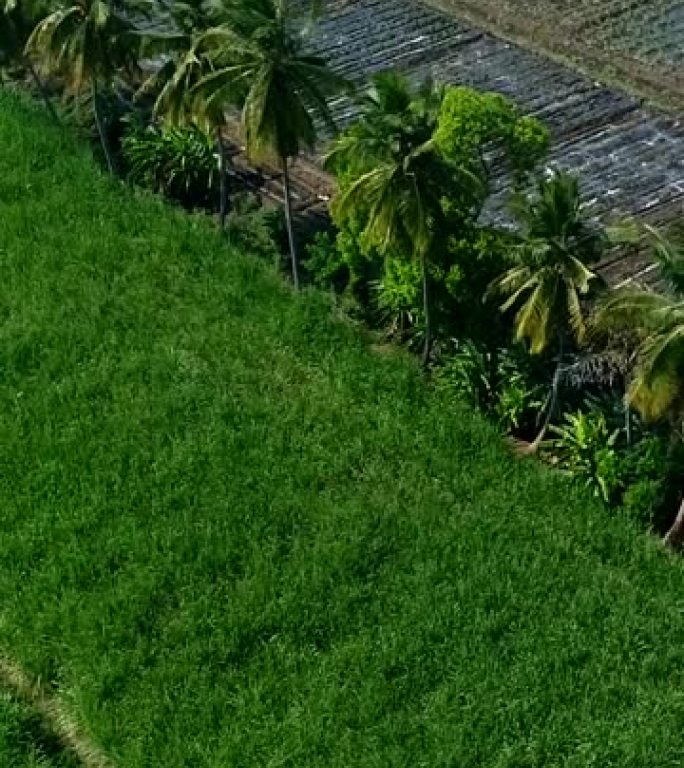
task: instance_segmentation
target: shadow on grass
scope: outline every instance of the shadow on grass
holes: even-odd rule
[[[59,738],[45,724],[40,716],[26,705],[17,703],[7,692],[0,692],[0,764],[17,768],[80,768],[80,763],[74,755],[64,747]]]

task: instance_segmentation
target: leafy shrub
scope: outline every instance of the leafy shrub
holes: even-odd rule
[[[416,327],[422,318],[422,276],[420,263],[415,260],[408,260],[388,256],[385,261],[385,268],[382,278],[371,285],[375,292],[375,303],[381,324],[386,327],[390,336],[404,339],[409,335],[415,342],[422,334]]]
[[[598,411],[580,412],[566,414],[564,424],[550,428],[557,437],[550,443],[558,466],[566,470],[607,503],[613,503],[622,486],[624,470],[616,444],[620,435],[619,430],[609,430],[604,413]]]
[[[644,437],[628,450],[625,459],[625,473],[627,482],[636,482],[646,479],[662,478],[667,469],[669,461],[669,447],[666,440],[657,435],[649,435]]]
[[[499,426],[506,432],[518,432],[528,425],[541,410],[543,406],[542,390],[540,386],[532,384],[521,374],[516,374],[507,379],[500,379],[500,385],[493,411]]]
[[[455,351],[446,359],[444,363],[437,371],[436,380],[439,387],[447,389],[458,399],[465,401],[470,405],[484,410],[489,408],[494,397],[495,381],[494,370],[495,366],[494,355],[481,347],[471,340],[457,341]]]
[[[629,516],[645,527],[651,527],[656,514],[663,505],[665,498],[665,491],[663,479],[649,479],[645,478],[637,481],[626,488],[622,501],[622,507]]]
[[[662,512],[668,501],[668,489],[673,472],[675,460],[667,440],[662,436],[653,434],[645,436],[628,449],[624,461],[625,488],[622,503],[628,514],[644,524],[651,526]]]
[[[123,137],[122,150],[129,177],[133,182],[147,187],[188,207],[214,207],[220,182],[213,140],[198,128],[163,128],[152,125],[142,128],[134,127]]]
[[[471,340],[457,341],[455,349],[438,372],[438,379],[441,386],[448,386],[451,392],[461,399],[491,415],[503,431],[518,431],[531,421],[543,405],[541,397],[542,389],[535,381],[536,372],[532,367],[528,356],[520,348],[491,350]]]
[[[317,232],[312,241],[307,244],[306,249],[307,256],[304,265],[314,285],[325,288],[333,287],[341,292],[349,283],[350,273],[349,266],[345,263],[343,255],[338,248],[336,239],[328,232]]]
[[[230,241],[237,247],[257,256],[268,259],[272,259],[275,263],[280,264],[285,248],[285,224],[282,210],[278,207],[264,207],[255,195],[248,193],[242,193],[233,197],[231,210],[226,223],[226,233]]]

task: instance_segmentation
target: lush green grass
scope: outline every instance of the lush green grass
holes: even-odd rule
[[[223,245],[210,226],[130,192],[96,173],[86,151],[10,96],[0,95],[0,504],[3,516],[0,556],[0,647],[54,688],[97,741],[125,768],[260,766],[449,766],[487,768],[681,765],[684,722],[684,567],[623,519],[611,519],[597,503],[533,462],[514,461],[489,427],[471,412],[450,409],[427,392],[414,365],[401,356],[373,356],[356,330],[332,319],[327,300],[313,291],[297,299],[267,268]]]
[[[39,717],[25,706],[12,700],[7,694],[0,692],[0,765],[4,768],[78,768],[75,760],[67,754],[53,736],[47,732]]]

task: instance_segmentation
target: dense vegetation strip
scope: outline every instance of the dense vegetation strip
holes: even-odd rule
[[[0,62],[15,83],[29,76],[53,117],[58,119],[50,93],[74,100],[74,113],[97,141],[109,172],[152,189],[188,207],[217,211],[219,226],[233,242],[279,257],[286,247],[295,289],[307,280],[334,290],[347,311],[396,340],[421,349],[424,369],[437,372],[448,390],[492,415],[524,452],[537,453],[594,490],[609,506],[626,510],[674,547],[684,546],[684,500],[682,496],[684,379],[683,278],[684,251],[676,239],[635,221],[609,227],[586,202],[578,179],[557,169],[544,173],[553,134],[539,118],[558,124],[558,104],[549,113],[535,92],[549,90],[549,82],[533,78],[532,97],[529,116],[505,95],[428,81],[420,84],[398,71],[379,72],[364,82],[374,57],[340,55],[340,41],[364,40],[381,58],[396,45],[391,30],[417,15],[410,46],[426,39],[415,32],[426,24],[463,42],[483,39],[412,3],[375,18],[387,5],[355,5],[355,13],[376,20],[376,31],[331,5],[321,22],[319,3],[272,0],[191,0],[170,3],[142,0],[78,0],[73,6],[60,0],[13,0],[0,9]],[[304,150],[313,150],[322,136],[326,139],[332,231],[313,233],[295,220],[301,197],[291,175]],[[601,279],[601,262],[620,263],[615,246],[641,249],[639,273],[660,284],[662,296],[640,290],[612,294]],[[266,214],[245,191],[265,165],[281,195],[283,216]],[[636,107],[629,99],[612,100],[603,120],[622,119]],[[640,186],[653,214],[652,181],[646,173]],[[251,168],[232,161],[239,143]],[[609,94],[593,89],[580,108]],[[639,134],[651,154],[660,154],[646,134]],[[528,69],[516,54],[510,67]],[[554,148],[557,159],[568,148],[561,143]],[[607,162],[619,166],[612,149]]]
[[[684,566],[621,516],[609,517],[599,503],[542,466],[508,456],[494,430],[477,416],[428,392],[414,364],[399,354],[372,355],[354,327],[331,318],[328,298],[309,290],[295,297],[267,267],[229,247],[202,219],[171,210],[98,174],[86,150],[21,101],[0,95],[0,307],[0,505],[3,510],[3,544],[0,554],[0,647],[52,690],[120,766],[483,766],[675,766],[681,757]]]

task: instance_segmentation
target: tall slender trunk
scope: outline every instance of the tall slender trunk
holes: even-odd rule
[[[61,122],[57,114],[53,104],[42,80],[38,74],[31,60],[28,56],[24,56],[24,60],[27,68],[42,99],[52,119],[57,123]]]
[[[625,394],[624,403],[624,424],[626,440],[628,446],[632,446],[632,422],[630,406],[627,400],[627,396]]]
[[[285,209],[286,223],[292,270],[292,274],[295,290],[299,290],[300,287],[298,263],[293,229],[290,184],[288,157],[281,158],[283,175],[285,201]]]
[[[680,550],[684,548],[684,498],[683,498],[677,515],[673,523],[664,538],[664,543],[668,546],[676,550]]]
[[[92,90],[93,110],[95,121],[99,137],[109,171],[114,174],[114,165],[110,148],[106,133],[103,124],[99,104],[99,97],[96,78],[93,77],[91,86]]]
[[[220,190],[219,217],[219,223],[221,230],[225,229],[228,206],[227,169],[227,162],[225,145],[222,134],[222,125],[216,129],[216,138],[219,162]]]
[[[553,378],[551,395],[549,405],[545,419],[540,431],[535,439],[529,448],[529,453],[536,453],[545,437],[556,411],[559,397],[560,383],[564,352],[564,337],[561,331],[558,335],[559,346],[558,351],[558,358]]]
[[[429,288],[429,277],[426,253],[422,253],[421,258],[422,281],[423,303],[423,307],[425,327],[425,333],[422,357],[421,363],[423,368],[427,368],[429,364],[432,345],[432,333]]]

